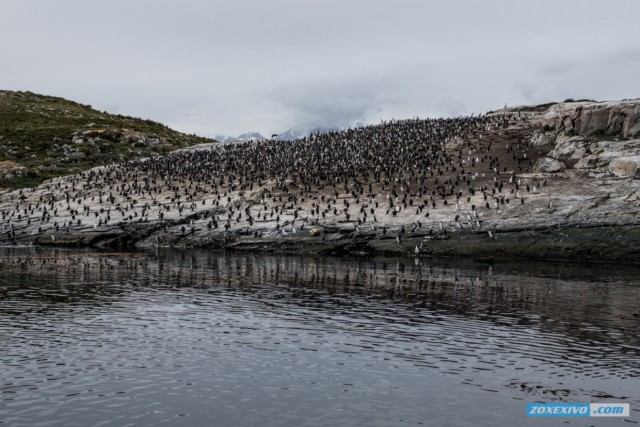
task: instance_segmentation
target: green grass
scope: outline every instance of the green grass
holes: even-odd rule
[[[24,177],[17,177],[13,179],[9,182],[0,181],[1,184],[13,189],[30,188],[34,187],[40,184],[44,181],[55,176],[48,176],[43,175],[38,176]]]
[[[0,187],[22,188],[52,177],[73,173],[96,166],[128,159],[166,153],[181,148],[200,143],[214,142],[210,139],[181,133],[173,130],[162,124],[149,120],[97,111],[91,107],[61,98],[24,92],[0,91],[0,161],[13,161],[26,168],[22,175],[9,180],[0,175]],[[148,143],[138,143],[135,138],[127,139],[126,135],[140,135],[147,139]],[[84,143],[73,143],[74,136],[83,136]],[[158,140],[153,145],[150,140]]]

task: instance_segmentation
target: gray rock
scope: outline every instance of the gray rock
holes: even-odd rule
[[[568,117],[566,117],[563,122],[565,135],[570,136],[574,135],[574,125],[572,120]]]
[[[581,118],[581,127],[579,133],[580,135],[587,136],[596,133],[604,132],[607,128],[610,110],[607,108],[601,108],[597,109],[584,109]]]
[[[619,111],[615,111],[611,110],[610,117],[608,127],[605,133],[608,135],[613,135],[622,134],[623,126],[626,116],[623,112]]]
[[[550,153],[551,156],[562,159],[570,158],[579,147],[581,147],[583,139],[580,137],[575,136],[573,137],[568,137],[564,135],[559,135],[556,140],[556,146],[554,150]]]
[[[534,172],[545,172],[550,173],[559,172],[565,169],[566,167],[563,163],[555,159],[545,157],[537,160],[533,167]]]
[[[571,159],[580,159],[584,156],[586,152],[586,148],[583,146],[579,146],[581,147],[577,147],[571,156]]]
[[[636,107],[635,110],[630,110],[625,119],[623,123],[622,132],[623,136],[628,137],[636,137],[640,136],[640,107]]]
[[[640,156],[634,156],[632,157],[624,157],[618,158],[611,160],[608,166],[608,171],[614,175],[622,177],[633,177],[640,174]]]
[[[574,166],[574,168],[579,169],[589,169],[597,167],[598,159],[596,155],[589,155],[580,159]]]
[[[533,146],[538,146],[550,144],[554,142],[555,138],[555,134],[548,132],[536,131],[538,132],[534,132],[530,140],[530,144]]]
[[[640,135],[640,100],[629,100],[617,102],[597,102],[565,103],[557,104],[549,108],[540,121],[541,127],[545,130],[551,130],[555,133],[569,136],[574,135],[588,136],[596,134],[609,135],[620,135],[626,137],[635,137]]]

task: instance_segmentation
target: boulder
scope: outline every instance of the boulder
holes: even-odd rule
[[[586,148],[583,146],[578,146],[573,152],[570,157],[572,159],[581,159],[586,153]]]
[[[545,157],[537,160],[533,167],[534,172],[545,172],[550,173],[559,172],[565,169],[566,166],[561,162],[555,159]]]
[[[622,157],[611,160],[608,166],[608,171],[614,175],[621,177],[633,177],[640,174],[640,156],[634,156],[630,157]]]
[[[553,133],[547,132],[537,131],[533,133],[529,143],[533,146],[537,146],[550,144],[554,142],[555,136]]]
[[[583,139],[580,137],[568,137],[564,135],[559,135],[556,140],[556,145],[554,149],[550,154],[551,156],[563,159],[571,157],[578,148],[582,146]]]
[[[322,232],[320,228],[312,228],[309,232],[310,235],[313,236],[319,236]]]
[[[597,165],[597,160],[598,160],[596,155],[589,155],[580,159],[574,166],[575,169],[586,169],[595,168]]]

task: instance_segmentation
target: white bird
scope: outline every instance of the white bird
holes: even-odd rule
[[[418,256],[422,248],[423,242],[420,242],[419,247],[417,244],[415,247],[414,251],[416,256]]]

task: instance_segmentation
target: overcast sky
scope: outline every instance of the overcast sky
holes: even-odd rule
[[[107,0],[0,0],[0,89],[25,90],[72,99],[101,110],[157,120],[179,130],[206,136],[231,135],[257,130],[267,136],[298,126],[346,126],[357,122],[376,123],[382,119],[472,114],[509,105],[540,103],[568,98],[589,98],[604,100],[640,97],[640,0],[539,0],[535,1],[421,0],[227,0]]]

